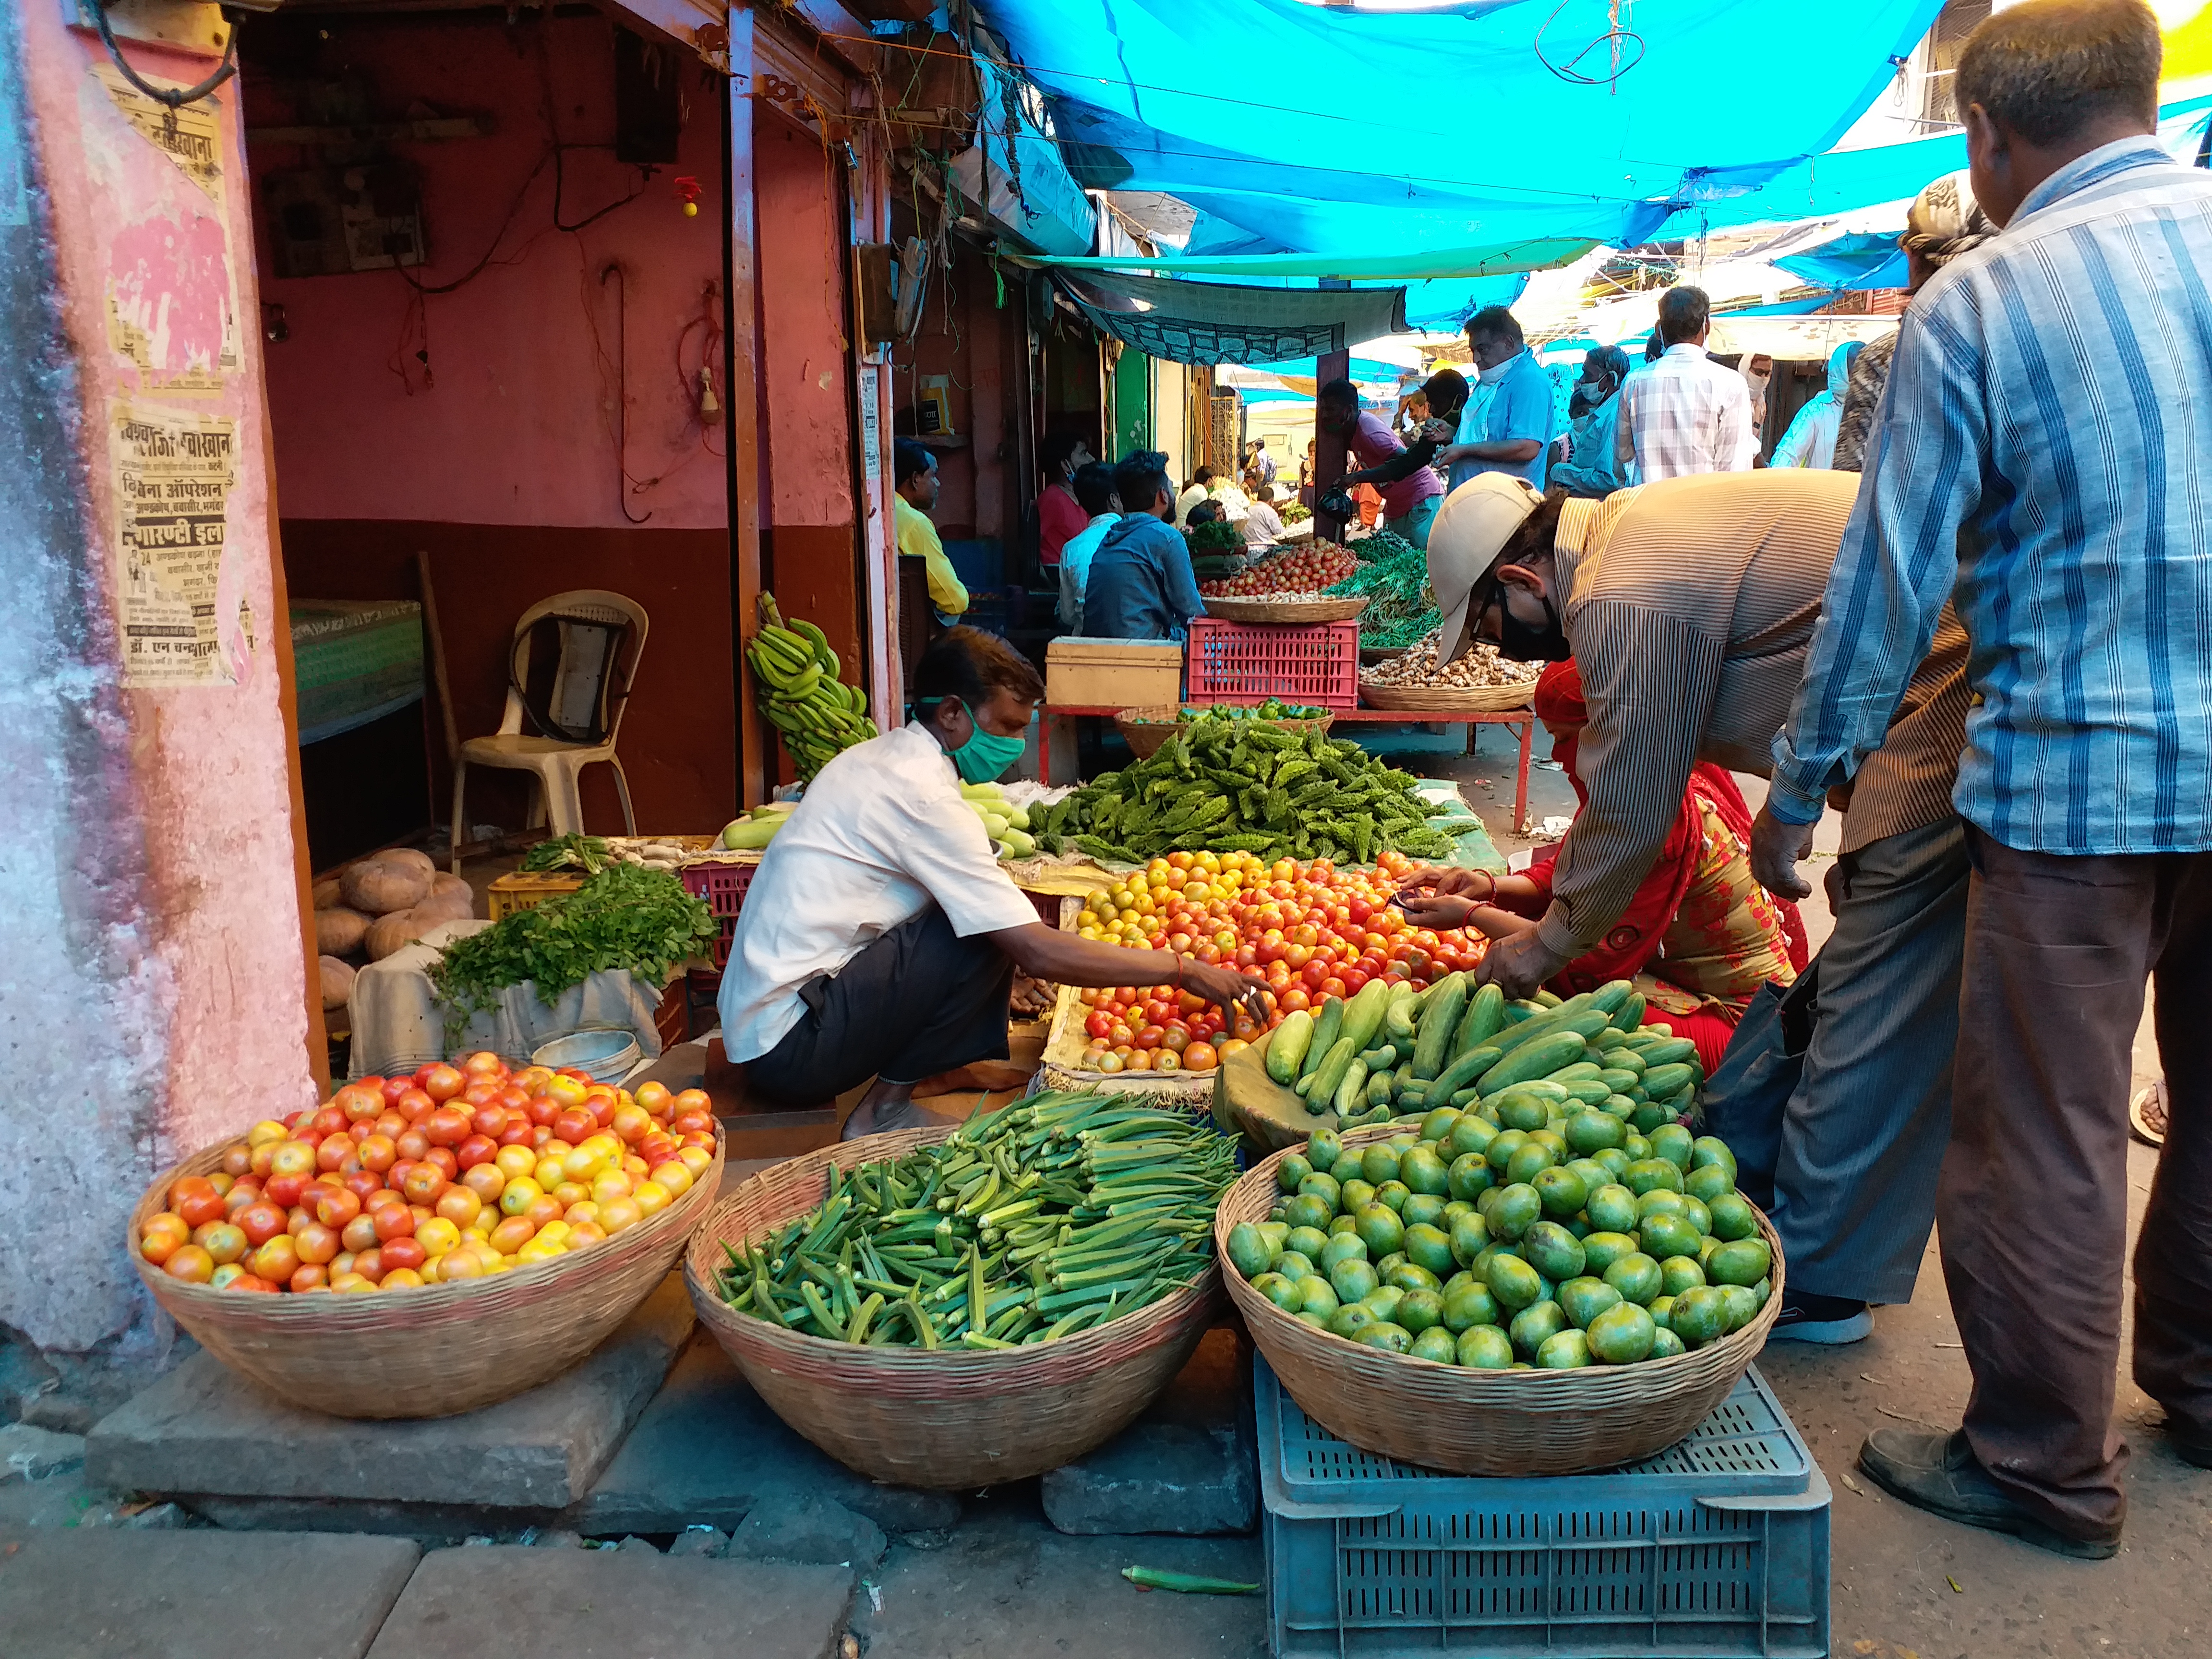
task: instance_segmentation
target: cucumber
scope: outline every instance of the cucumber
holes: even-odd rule
[[[1629,1089],[1640,1086],[1640,1073],[1624,1068],[1606,1067],[1600,1072],[1598,1080],[1607,1087],[1609,1093],[1624,1093]]]
[[[1352,1038],[1357,1053],[1373,1048],[1382,1028],[1391,990],[1386,982],[1377,978],[1362,988],[1347,1003],[1340,1033]]]
[[[1607,982],[1591,993],[1591,1006],[1601,1008],[1610,1015],[1616,1015],[1634,991],[1633,981],[1621,979]]]
[[[1479,1097],[1479,1091],[1472,1087],[1454,1091],[1447,1103],[1453,1108],[1463,1110],[1477,1103]]]
[[[1453,1037],[1452,1054],[1455,1056],[1486,1044],[1504,1026],[1504,1001],[1502,991],[1496,984],[1486,984],[1478,988],[1468,1001],[1466,1011]]]
[[[1557,1030],[1522,1044],[1507,1053],[1482,1076],[1486,1097],[1514,1084],[1546,1078],[1553,1071],[1580,1059],[1583,1049],[1583,1036],[1580,1032]]]
[[[1389,1036],[1389,1042],[1395,1059],[1393,1064],[1409,1063],[1416,1043],[1416,1038],[1410,1033],[1401,1036],[1394,1034]]]
[[[1387,1043],[1362,1052],[1357,1056],[1367,1067],[1370,1074],[1389,1072],[1398,1063],[1395,1048]]]
[[[1438,1099],[1473,1084],[1503,1058],[1501,1052],[1492,1045],[1485,1044],[1456,1057],[1430,1085],[1428,1092]]]
[[[1392,996],[1385,1014],[1384,1030],[1394,1042],[1403,1041],[1410,1047],[1414,1039],[1414,1016],[1419,1006],[1419,994],[1412,991],[1410,987],[1401,985]]]
[[[1392,1076],[1387,1070],[1371,1073],[1368,1078],[1364,1095],[1365,1103],[1368,1108],[1392,1103]]]
[[[1632,991],[1616,1012],[1613,1022],[1614,1030],[1625,1032],[1633,1031],[1639,1027],[1648,1004],[1645,996],[1640,992]]]
[[[1561,1006],[1563,1000],[1554,994],[1540,988],[1534,993],[1534,1000],[1547,1008],[1556,1008]]]
[[[1602,1068],[1591,1061],[1582,1060],[1549,1073],[1549,1079],[1564,1086],[1584,1079],[1595,1080],[1600,1076]]]
[[[1644,1091],[1650,1100],[1664,1102],[1694,1084],[1695,1074],[1691,1066],[1682,1061],[1652,1066],[1644,1075],[1643,1081]]]
[[[1584,993],[1562,1004],[1558,1007],[1541,1012],[1519,1025],[1505,1028],[1498,1036],[1498,1045],[1509,1052],[1521,1044],[1536,1039],[1562,1028],[1563,1022],[1587,1008],[1589,994]]]
[[[1289,1015],[1270,1036],[1265,1060],[1267,1073],[1276,1084],[1287,1086],[1301,1074],[1302,1064],[1315,1031],[1311,1014],[1302,1009]]]
[[[1455,972],[1439,982],[1441,988],[1423,1012],[1417,1027],[1413,1061],[1416,1079],[1435,1079],[1451,1056],[1449,1044],[1460,1021],[1466,1000],[1466,978],[1463,972]]]
[[[1690,1038],[1674,1038],[1643,1047],[1642,1053],[1647,1069],[1668,1064],[1691,1060],[1696,1054],[1696,1043]]]
[[[1350,1039],[1340,1037],[1334,1041],[1320,1064],[1311,1074],[1306,1097],[1310,1104],[1317,1109],[1327,1109],[1345,1075],[1353,1063],[1354,1053]]]
[[[1340,1116],[1354,1115],[1366,1110],[1374,1103],[1366,1100],[1367,1066],[1355,1057],[1346,1066],[1340,1080],[1331,1098],[1332,1108]],[[1387,1112],[1389,1105],[1387,1101],[1380,1103]]]
[[[1603,1050],[1603,1065],[1609,1069],[1620,1069],[1631,1071],[1639,1076],[1648,1068],[1649,1062],[1641,1050],[1632,1046],[1617,1042]]]
[[[1504,1024],[1501,1030],[1523,1024],[1545,1012],[1540,1006],[1509,1002],[1504,1010]]]
[[[1301,1066],[1300,1078],[1310,1077],[1331,1051],[1340,1031],[1344,1015],[1344,1003],[1340,998],[1328,997],[1324,999],[1321,1012],[1315,1017],[1313,1034]]]
[[[1600,1106],[1612,1096],[1613,1091],[1604,1081],[1590,1079],[1577,1079],[1565,1085],[1570,1097],[1585,1105]]]

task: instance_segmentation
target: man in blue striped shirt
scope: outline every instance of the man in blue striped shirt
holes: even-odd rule
[[[2212,1468],[2212,1077],[2185,1053],[2212,988],[2212,177],[2174,165],[2154,141],[2160,35],[2142,0],[2031,0],[1984,21],[1967,41],[1956,75],[1977,198],[2003,234],[1949,264],[1919,292],[1905,320],[1864,475],[1757,833],[1753,867],[1787,893],[1825,799],[1876,745],[1950,596],[1970,635],[1972,703],[1954,801],[1967,823],[1971,878],[1951,1139],[1936,1203],[1947,1284],[1975,1384],[1958,1434],[1878,1431],[1861,1450],[1862,1467],[1906,1502],[2069,1554],[2102,1559],[2118,1547],[2126,1447],[2112,1426],[2127,1219],[2126,1100],[2146,975],[2154,978],[2172,1121],[2136,1251],[2135,1378],[2166,1409],[2166,1431],[2181,1456]]]

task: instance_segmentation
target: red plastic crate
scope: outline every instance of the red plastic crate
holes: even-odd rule
[[[1256,624],[1202,617],[1189,623],[1187,664],[1189,703],[1257,703],[1273,697],[1295,703],[1350,709],[1358,704],[1358,627],[1357,620],[1300,624]]]
[[[706,862],[686,865],[678,872],[687,892],[705,901],[720,925],[720,935],[713,948],[712,959],[717,970],[725,968],[732,948],[737,920],[745,893],[758,866],[757,862],[738,863]]]

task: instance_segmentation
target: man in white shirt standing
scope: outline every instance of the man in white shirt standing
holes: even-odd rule
[[[1621,388],[1617,444],[1618,460],[1635,463],[1637,482],[1647,483],[1685,475],[1750,470],[1758,447],[1747,388],[1742,376],[1711,361],[1705,347],[1711,329],[1709,296],[1695,287],[1676,286],[1661,297],[1657,323],[1665,349],[1658,361],[1644,372],[1632,375]]]
[[[1236,971],[1167,951],[1133,951],[1050,928],[994,860],[988,834],[958,787],[996,779],[1020,754],[1043,686],[1036,669],[998,637],[957,626],[930,646],[916,665],[914,722],[844,750],[823,769],[766,851],[744,900],[718,1001],[726,1054],[748,1067],[748,1093],[796,1105],[817,1106],[873,1078],[842,1133],[848,1139],[923,1123],[911,1101],[915,1083],[942,1072],[1008,1055],[1007,1024],[1013,973],[1079,986],[1170,985],[1261,1021],[1262,986]]]

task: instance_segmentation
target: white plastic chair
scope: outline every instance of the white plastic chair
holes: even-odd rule
[[[451,866],[458,872],[464,829],[465,773],[470,765],[527,771],[537,780],[528,827],[537,828],[549,817],[555,836],[583,831],[579,775],[589,764],[604,762],[612,766],[627,834],[637,833],[631,799],[617,747],[620,725],[645,644],[649,621],[644,608],[625,596],[605,590],[576,590],[552,595],[526,610],[516,627],[510,657],[511,676],[502,721],[498,734],[466,740],[455,758]],[[523,733],[525,707],[515,685],[527,684],[532,630],[548,615],[572,616],[611,624],[628,622],[631,631],[614,663],[594,659],[572,661],[566,629],[550,693],[550,708],[556,719],[584,725],[599,707],[602,682],[610,679],[608,732],[605,743],[592,744]]]

